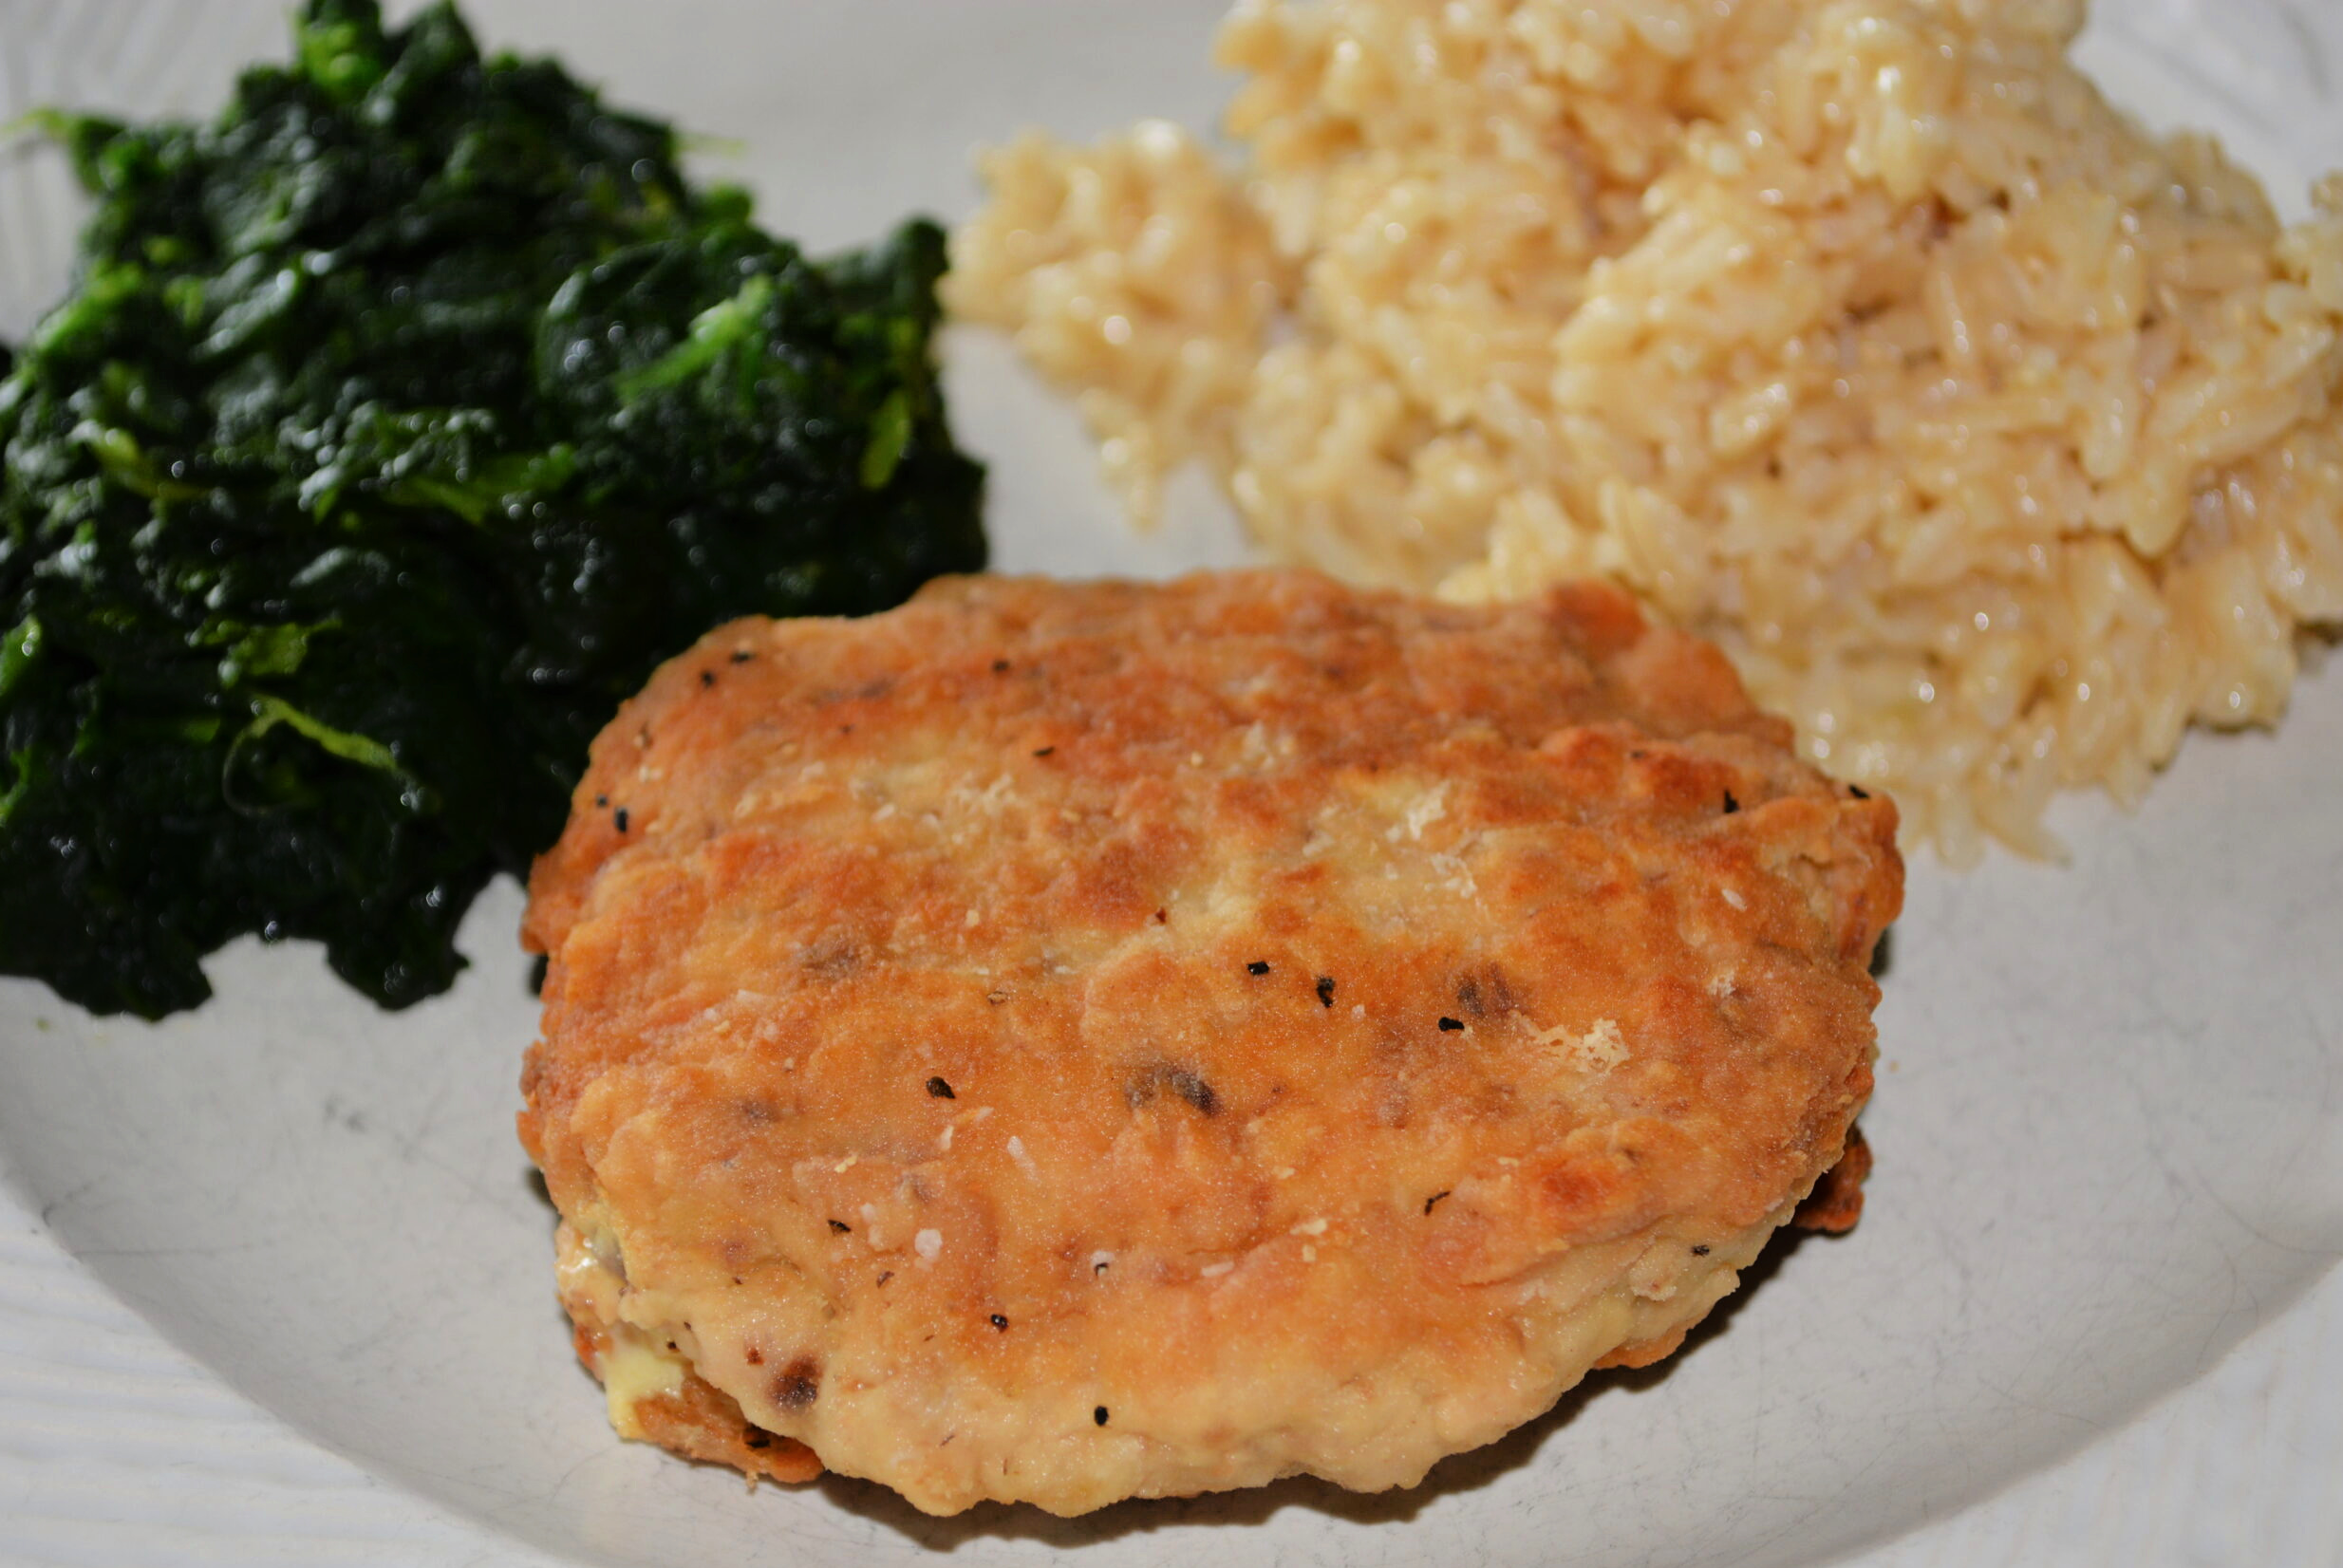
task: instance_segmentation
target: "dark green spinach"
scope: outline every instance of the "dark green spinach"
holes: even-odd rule
[[[312,0],[297,22],[292,63],[253,68],[209,125],[50,117],[95,201],[71,293],[0,368],[0,972],[37,977],[91,1010],[159,1017],[209,995],[198,959],[239,933],[319,939],[338,974],[392,1007],[446,988],[460,965],[451,937],[470,899],[499,869],[518,871],[559,832],[589,740],[659,660],[731,614],[860,613],[896,603],[929,575],[982,566],[981,469],[952,446],[929,354],[943,236],[919,221],[865,253],[816,263],[754,226],[745,196],[687,181],[670,126],[609,107],[553,62],[484,56],[449,5],[387,30],[372,0]]]

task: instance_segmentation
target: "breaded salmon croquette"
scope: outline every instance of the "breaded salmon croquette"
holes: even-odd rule
[[[1677,1346],[1840,1157],[1872,1081],[1872,946],[1902,900],[1893,808],[1804,767],[1712,647],[1648,624],[1621,592],[1582,585],[1532,605],[1461,607],[1347,589],[1313,574],[1256,570],[1152,585],[961,578],[870,619],[735,622],[666,665],[598,739],[565,836],[535,867],[525,940],[551,959],[519,1127],[561,1213],[561,1292],[622,1432],[783,1480],[828,1468],[882,1482],[936,1514],[1000,1498],[1071,1515],[1133,1496],[1189,1495],[1308,1472],[1358,1489],[1398,1486],[1542,1411],[1595,1365],[1651,1361]]]

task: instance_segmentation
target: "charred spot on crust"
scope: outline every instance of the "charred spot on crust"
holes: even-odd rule
[[[629,811],[623,806],[616,809],[613,814],[613,825],[617,832],[623,835],[629,831]]]
[[[797,956],[800,968],[809,974],[834,980],[853,974],[861,967],[863,955],[852,941],[833,933],[800,949]]]
[[[820,1367],[812,1357],[800,1356],[789,1364],[772,1382],[772,1396],[775,1404],[785,1409],[801,1409],[813,1404],[819,1393]]]
[[[1728,790],[1723,794],[1723,814],[1734,814],[1740,811],[1739,803],[1732,792]]]
[[[1269,974],[1271,966],[1266,961],[1253,961],[1246,963],[1246,973],[1250,976],[1257,977]]]
[[[1509,1013],[1517,1010],[1517,1001],[1502,969],[1492,966],[1489,972],[1491,994],[1490,1002],[1498,1013]]]
[[[938,1074],[928,1078],[925,1088],[928,1095],[935,1098],[947,1100],[956,1099],[956,1094],[947,1080]]]
[[[1202,1113],[1209,1115],[1215,1113],[1218,1108],[1217,1097],[1208,1083],[1192,1072],[1186,1070],[1174,1070],[1166,1078],[1167,1085],[1183,1099]]]
[[[1316,981],[1316,993],[1322,1006],[1332,1008],[1336,984],[1335,980],[1329,976],[1319,976]]]
[[[1099,1406],[1094,1409],[1094,1421],[1096,1425],[1102,1427],[1108,1424],[1110,1413],[1107,1407]]]
[[[1447,1188],[1427,1198],[1423,1206],[1423,1212],[1427,1217],[1431,1214],[1434,1206],[1441,1201],[1452,1194]]]
[[[1443,1033],[1462,1031],[1466,1027],[1460,1019],[1451,1017],[1442,1016],[1438,1020],[1437,1028]]]
[[[1167,1063],[1154,1066],[1133,1079],[1126,1089],[1127,1103],[1134,1110],[1153,1102],[1162,1091],[1169,1090],[1207,1117],[1215,1114],[1219,1108],[1218,1096],[1209,1084],[1191,1069]]]

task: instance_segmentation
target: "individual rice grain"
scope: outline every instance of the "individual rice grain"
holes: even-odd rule
[[[1850,780],[1896,791],[1914,832],[1965,862],[1990,838],[2048,854],[2040,814],[2056,790],[2094,785],[2134,801],[2189,725],[2271,722],[2284,707],[2304,629],[2343,618],[2343,182],[2322,185],[2310,221],[2283,228],[2255,182],[2201,137],[2155,140],[2109,106],[2066,58],[2080,8],[2037,0],[1320,0],[1240,5],[1220,32],[1221,61],[1248,74],[1227,122],[1246,161],[1226,171],[1185,134],[1158,123],[1088,150],[1030,138],[986,163],[992,203],[956,236],[947,300],[962,316],[1004,325],[1050,378],[1078,392],[1118,484],[1143,514],[1171,465],[1208,463],[1267,548],[1350,577],[1472,598],[1521,595],[1587,571],[1611,576],[1728,649],[1761,700],[1796,719],[1808,756]]]

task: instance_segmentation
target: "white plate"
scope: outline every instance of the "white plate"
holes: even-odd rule
[[[153,1408],[129,1364],[183,1391],[207,1386],[84,1297],[28,1230],[0,1228],[0,1552],[125,1563],[261,1560],[263,1541],[309,1540],[310,1561],[359,1560],[351,1540],[396,1541],[397,1560],[853,1564],[913,1560],[943,1547],[965,1563],[1039,1560],[1076,1543],[1100,1568],[1218,1556],[1232,1563],[1814,1563],[1885,1542],[2047,1468],[2197,1379],[2260,1325],[2334,1378],[2336,1345],[2280,1321],[2343,1252],[2343,679],[2308,681],[2281,737],[2195,737],[2136,818],[2078,798],[2055,815],[2076,856],[2064,869],[1996,861],[1966,876],[1917,862],[1881,1013],[1884,1062],[1867,1126],[1882,1158],[1865,1224],[1849,1239],[1781,1246],[1684,1353],[1655,1372],[1597,1375],[1549,1416],[1402,1495],[1359,1498],[1307,1482],[1191,1502],[1127,1504],[1076,1522],[995,1506],[939,1521],[849,1480],[760,1490],[612,1439],[552,1297],[549,1211],[513,1138],[515,1072],[534,1024],[509,884],[484,897],[465,929],[476,967],[453,994],[402,1015],[382,1015],[329,980],[312,950],[238,944],[213,965],[218,999],[160,1027],[89,1019],[29,983],[0,982],[0,1149],[17,1203],[178,1348],[304,1434],[433,1504],[395,1499],[222,1408],[185,1429],[245,1432],[237,1458],[185,1454],[247,1484],[203,1537],[117,1532],[130,1497],[174,1468],[139,1432]],[[759,187],[768,222],[824,246],[870,235],[912,206],[955,215],[972,203],[968,151],[1031,121],[1084,135],[1153,112],[1206,124],[1227,89],[1204,60],[1213,2],[853,0],[642,6],[478,0],[491,38],[553,47],[622,96],[742,142],[728,170]],[[2154,120],[2215,124],[2299,207],[2303,181],[2338,140],[2331,89],[2343,29],[2315,8],[2160,1],[2112,9],[2088,47],[2094,68]],[[1152,572],[1243,557],[1232,523],[1200,484],[1181,492],[1167,532],[1139,539],[1117,523],[1074,420],[987,339],[955,336],[949,361],[960,430],[995,466],[990,518],[1003,569]],[[41,100],[153,109],[211,102],[232,61],[281,48],[277,0],[0,4],[0,118]],[[2305,1552],[2343,1550],[2327,1527],[2343,1435],[2254,1381],[2196,1424],[2294,1422],[2294,1447],[2269,1443],[2259,1507],[2285,1509]],[[0,167],[0,310],[11,329],[54,287],[67,205],[51,167]],[[2182,1510],[2200,1543],[2241,1540],[2230,1482],[2184,1466]],[[150,1457],[77,1492],[6,1481],[100,1448]],[[2171,1510],[2154,1477],[2116,1467],[2111,1497]],[[53,1372],[45,1362],[81,1335],[118,1348]]]

